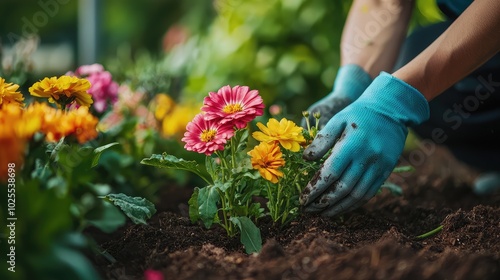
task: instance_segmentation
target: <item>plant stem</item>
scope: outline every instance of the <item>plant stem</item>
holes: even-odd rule
[[[217,189],[218,192],[221,199],[222,214],[224,222],[224,227],[229,237],[231,234],[231,229],[229,228],[226,211],[226,204],[224,196],[225,194],[222,193],[221,190]]]
[[[441,225],[436,228],[428,232],[423,234],[416,237],[416,239],[424,239],[429,237],[439,232],[443,229],[443,225]]]

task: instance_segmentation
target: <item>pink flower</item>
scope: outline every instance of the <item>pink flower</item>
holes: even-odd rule
[[[160,271],[149,269],[144,272],[144,279],[147,280],[162,280],[164,279],[163,275]]]
[[[207,156],[218,150],[223,150],[227,140],[233,136],[234,132],[232,125],[223,124],[221,122],[205,119],[205,114],[201,113],[194,117],[194,118],[187,126],[182,141],[185,142],[185,149],[189,151],[194,151],[200,153],[205,153]]]
[[[91,86],[87,93],[91,94],[94,101],[93,106],[97,112],[102,113],[107,109],[108,103],[113,104],[117,102],[118,96],[118,84],[112,80],[112,76],[110,72],[104,70],[103,66],[99,64],[93,64],[91,65],[83,65],[78,68],[74,73],[68,71],[68,74],[86,78],[91,84]]]
[[[269,111],[271,115],[276,116],[282,113],[282,111],[283,111],[281,106],[279,105],[274,104],[269,107]]]
[[[224,124],[228,123],[240,129],[246,127],[247,123],[253,120],[257,116],[262,116],[264,107],[263,101],[257,90],[253,90],[249,91],[249,87],[245,86],[236,86],[232,88],[229,86],[224,86],[216,92],[210,92],[208,97],[205,97],[202,109],[206,114],[205,119]]]
[[[94,63],[96,64],[86,65],[79,66],[75,73],[78,76],[87,76],[96,73],[104,72],[105,71],[103,66],[100,64]]]

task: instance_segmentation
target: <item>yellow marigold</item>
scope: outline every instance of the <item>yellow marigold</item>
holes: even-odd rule
[[[5,181],[8,177],[8,164],[14,164],[16,168],[20,167],[24,160],[24,152],[27,141],[32,137],[35,132],[39,130],[41,123],[40,119],[33,119],[26,116],[24,110],[20,109],[18,104],[14,104],[7,104],[0,109],[0,181]]]
[[[24,107],[24,98],[21,92],[18,91],[19,85],[11,83],[6,83],[4,79],[0,77],[0,108],[1,108],[5,105],[10,104],[14,104],[21,108]]]
[[[172,112],[175,107],[175,102],[169,95],[162,93],[155,95],[154,104],[154,110],[155,118],[158,120],[163,120],[166,116]]]
[[[263,178],[273,183],[278,183],[279,178],[283,177],[283,173],[278,169],[285,164],[282,153],[279,147],[276,142],[267,143],[262,141],[259,145],[255,146],[253,150],[249,151],[248,153],[251,157],[251,163],[254,169],[257,169]]]
[[[58,78],[56,77],[46,78],[34,84],[28,89],[32,96],[48,98],[50,103],[56,103],[59,107],[64,109],[73,102],[75,102],[82,106],[88,107],[93,103],[92,96],[87,92],[91,85],[88,80],[72,76],[62,76]]]
[[[257,125],[261,131],[254,132],[252,135],[256,140],[263,142],[279,142],[284,148],[293,152],[296,152],[300,150],[300,144],[305,142],[305,139],[302,133],[303,128],[299,127],[295,123],[284,118],[279,122],[276,119],[272,118],[268,122],[266,127],[261,122],[257,123]]]

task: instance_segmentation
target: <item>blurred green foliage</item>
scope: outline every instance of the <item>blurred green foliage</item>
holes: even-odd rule
[[[287,111],[296,116],[310,104],[330,91],[339,63],[339,43],[343,26],[352,1],[310,0],[216,0],[209,1],[189,0],[180,1],[172,0],[159,1],[99,0],[100,52],[99,60],[112,71],[118,81],[131,80],[133,86],[142,87],[152,94],[160,92],[167,92],[175,97],[181,94],[187,98],[199,99],[209,91],[213,91],[227,84],[244,84],[261,91],[267,105],[277,103],[288,106]],[[10,10],[0,20],[0,35],[4,43],[9,43],[9,34],[23,35],[27,22],[33,23],[42,43],[66,40],[72,41],[76,49],[78,6],[76,0],[58,6],[57,12],[49,16],[46,24],[37,26],[35,16],[44,9],[40,3],[58,3],[57,0],[34,1],[27,5],[25,1],[5,0],[0,3],[0,10]],[[417,0],[410,29],[443,19],[433,0]],[[165,34],[173,26],[181,26],[186,28],[189,39],[179,47],[165,52]]]
[[[342,29],[352,1],[300,0],[217,0],[214,5],[218,14],[205,34],[193,34],[188,42],[168,55],[186,61],[185,69],[186,83],[182,93],[188,96],[199,99],[209,91],[213,91],[225,84],[243,84],[260,90],[266,104],[270,105],[274,103],[285,105],[296,121],[300,116],[300,112],[310,104],[330,91],[340,62],[340,52],[339,47]],[[415,8],[411,28],[440,20],[441,16],[433,2],[429,0],[420,0]]]

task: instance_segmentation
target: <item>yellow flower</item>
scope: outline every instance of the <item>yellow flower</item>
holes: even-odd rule
[[[300,144],[305,142],[305,139],[302,133],[302,128],[296,125],[295,123],[284,118],[279,122],[276,119],[272,118],[268,121],[266,128],[261,122],[257,123],[257,125],[261,131],[254,132],[252,135],[256,140],[263,142],[274,142],[278,141],[284,148],[293,152],[296,152],[300,150]]]
[[[88,107],[93,103],[92,96],[87,91],[91,86],[88,80],[72,76],[62,76],[58,78],[54,77],[46,78],[34,84],[28,89],[32,96],[48,98],[50,103],[57,103],[58,107],[65,109],[69,105],[74,101],[82,106]]]
[[[154,104],[154,110],[155,118],[158,120],[163,120],[166,116],[172,112],[175,107],[175,102],[169,95],[162,93],[155,95]]]
[[[277,183],[279,178],[283,177],[283,173],[278,169],[286,164],[282,157],[282,153],[278,145],[274,142],[270,143],[262,142],[258,145],[252,150],[247,153],[251,156],[251,163],[254,169],[257,169],[263,178],[273,183]]]
[[[8,104],[15,104],[20,108],[24,107],[24,98],[21,92],[17,91],[19,87],[19,85],[11,83],[6,83],[4,79],[0,77],[0,108]]]
[[[162,122],[161,131],[163,136],[167,137],[176,136],[181,136],[186,131],[186,127],[189,122],[199,113],[200,106],[186,105],[179,105],[174,107],[170,114],[165,116]]]

